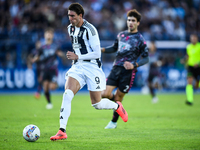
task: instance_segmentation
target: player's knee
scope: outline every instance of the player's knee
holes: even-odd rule
[[[52,90],[54,90],[58,87],[57,83],[52,83],[50,86],[51,91]]]
[[[93,104],[91,105],[96,109],[103,109],[101,104],[101,100],[100,102]]]
[[[105,92],[102,92],[101,96],[102,98],[106,98],[106,96]]]
[[[109,98],[110,94],[109,92],[105,91],[104,90],[101,94],[102,98]]]

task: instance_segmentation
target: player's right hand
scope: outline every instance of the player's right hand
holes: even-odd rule
[[[68,51],[66,55],[69,60],[77,60],[78,58],[78,54],[77,56],[74,52]]]
[[[129,70],[134,69],[134,65],[131,63],[127,61],[125,61],[123,66],[124,66],[126,70]]]

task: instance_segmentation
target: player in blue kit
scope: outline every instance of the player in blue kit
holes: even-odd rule
[[[46,106],[47,109],[52,109],[53,107],[53,103],[52,105],[50,94],[50,90],[55,90],[57,87],[57,81],[58,71],[57,67],[58,65],[58,61],[57,56],[61,57],[62,58],[66,58],[65,54],[61,51],[58,45],[53,42],[54,33],[54,29],[52,28],[47,28],[45,31],[44,35],[45,39],[45,44],[42,45],[40,49],[37,50],[37,54],[35,56],[32,60],[32,63],[36,62],[40,62],[40,69],[42,81],[43,88],[45,97],[48,103]]]
[[[53,141],[57,140],[67,139],[66,128],[67,124],[71,111],[71,102],[75,94],[86,84],[88,88],[92,105],[96,109],[112,109],[116,111],[122,118],[125,123],[128,119],[128,115],[120,102],[115,103],[106,98],[102,99],[101,96],[101,92],[105,89],[106,85],[106,81],[104,73],[102,70],[101,65],[100,59],[101,55],[101,50],[99,38],[98,33],[95,27],[90,23],[83,18],[84,14],[84,10],[82,6],[78,3],[72,3],[68,8],[68,12],[69,20],[71,24],[68,27],[68,32],[72,42],[73,52],[69,51],[67,53],[67,57],[69,60],[73,60],[73,64],[66,74],[65,92],[63,93],[63,97],[62,104],[60,112],[60,128],[56,135],[49,138]]]
[[[141,17],[141,15],[137,10],[133,9],[134,10],[130,10],[127,14],[127,24],[128,30],[120,32],[117,37],[114,44],[111,46],[104,48],[100,50],[105,53],[110,53],[117,52],[113,67],[107,79],[106,89],[102,93],[102,97],[105,98],[112,99],[110,100],[122,102],[123,99],[126,93],[128,93],[133,83],[137,70],[137,68],[147,63],[148,63],[149,59],[148,54],[148,49],[146,43],[146,42],[143,37],[138,31],[138,27],[140,23]],[[112,129],[117,127],[117,122],[119,115],[114,111],[112,120],[111,120],[105,128],[106,129]],[[117,88],[116,92],[114,94],[112,93],[115,88]],[[141,56],[143,57],[138,62],[137,59]]]

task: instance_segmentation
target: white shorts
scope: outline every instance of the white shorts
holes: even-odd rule
[[[101,67],[100,69],[96,64],[93,64],[89,62],[83,62],[81,63],[77,63],[73,65],[72,66],[67,72],[65,77],[66,81],[68,77],[69,76],[77,80],[82,88],[86,83],[89,91],[102,91],[106,89],[106,80],[105,75]]]

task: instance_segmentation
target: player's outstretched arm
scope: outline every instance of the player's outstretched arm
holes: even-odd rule
[[[101,52],[106,53],[113,53],[117,51],[117,48],[114,46],[108,46],[110,47],[102,48],[101,47]]]
[[[106,53],[113,53],[117,51],[118,49],[118,41],[117,38],[112,46],[104,47],[106,48],[102,47],[101,49],[101,52]]]

